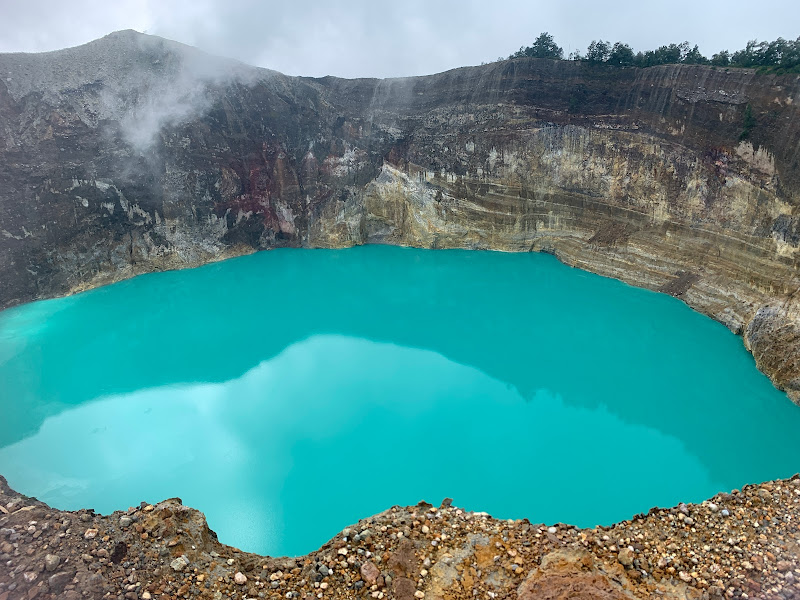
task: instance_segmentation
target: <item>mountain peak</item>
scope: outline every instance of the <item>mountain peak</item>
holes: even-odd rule
[[[32,92],[42,93],[45,100],[57,101],[58,97],[66,91],[78,89],[88,85],[98,85],[110,91],[126,91],[150,87],[156,82],[167,82],[179,79],[211,82],[230,81],[251,81],[276,72],[250,66],[235,60],[208,54],[194,47],[157,36],[128,29],[114,32],[85,44],[60,50],[41,53],[16,53],[0,54],[0,80],[4,81],[11,96],[18,98]]]

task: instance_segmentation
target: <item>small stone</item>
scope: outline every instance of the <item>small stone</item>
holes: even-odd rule
[[[170,567],[175,571],[182,571],[189,563],[188,559],[183,555],[175,559],[170,563]]]
[[[781,560],[777,562],[777,567],[778,571],[783,572],[789,571],[792,567],[792,563],[788,561],[784,560]]]
[[[634,558],[634,553],[628,548],[623,548],[618,555],[618,559],[621,564],[626,567],[632,567]]]
[[[48,554],[45,557],[45,567],[46,571],[50,572],[54,572],[60,564],[60,558],[58,555]]]
[[[721,511],[721,515],[724,517],[728,517],[730,514],[728,510],[726,509],[724,509]]]
[[[713,503],[709,503],[708,506],[709,510],[713,513],[716,513],[718,510],[718,505],[717,505]]]
[[[150,593],[146,591],[144,592],[143,592],[141,596],[142,600],[151,600],[152,597]]]
[[[417,590],[416,592],[415,590],[414,596],[415,598],[422,599],[425,597],[425,593],[423,591]]]
[[[423,525],[421,529],[423,534],[427,534],[426,535],[430,532],[430,528],[426,525]]]
[[[64,572],[60,572],[49,577],[48,582],[49,587],[52,593],[58,595],[62,593],[66,585],[67,585],[72,581],[73,575],[70,573]]]
[[[154,510],[154,506],[152,505],[148,505],[143,508],[144,513],[145,512],[151,512]]]
[[[683,581],[689,584],[692,580],[692,576],[687,573],[683,571],[679,572],[679,578]]]
[[[121,527],[125,528],[131,525],[133,521],[132,520],[129,516],[122,516],[119,521],[119,523]]]
[[[31,583],[35,581],[38,577],[38,573],[34,572],[24,572],[23,574],[23,578],[27,583]]]
[[[548,533],[553,534],[557,533],[557,528],[552,526],[547,529]]]
[[[376,565],[370,561],[365,561],[362,565],[360,569],[361,576],[368,585],[374,585],[376,582],[380,572]]]
[[[84,539],[88,540],[91,539],[95,538],[98,534],[98,529],[94,528],[90,528],[85,531],[84,535]]]
[[[234,576],[234,582],[240,585],[244,585],[247,581],[247,577],[244,574],[240,572],[236,572]]]

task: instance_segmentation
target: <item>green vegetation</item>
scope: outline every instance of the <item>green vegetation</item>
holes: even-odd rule
[[[579,52],[570,53],[569,60],[585,61],[590,64],[604,64],[621,67],[631,66],[644,67],[667,64],[704,64],[723,67],[743,67],[756,68],[763,72],[792,73],[800,73],[800,36],[794,41],[779,38],[772,42],[749,41],[744,49],[731,53],[726,49],[715,54],[709,59],[703,56],[696,44],[691,48],[689,42],[665,45],[653,50],[635,52],[630,46],[621,42],[612,43],[602,40],[592,41],[583,57]],[[539,35],[531,46],[522,47],[507,58],[533,57],[540,58],[563,59],[563,49],[559,47],[549,33],[545,32]]]
[[[753,114],[751,105],[748,103],[745,108],[743,123],[743,129],[739,136],[739,141],[744,140],[748,138],[750,134],[756,123],[755,118]]]
[[[530,57],[539,58],[563,59],[563,49],[556,44],[552,36],[546,32],[542,32],[530,47],[522,47],[516,52],[508,58]]]

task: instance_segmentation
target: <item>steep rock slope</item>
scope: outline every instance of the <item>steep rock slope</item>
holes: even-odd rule
[[[426,77],[383,80],[291,77],[213,57],[173,42],[126,30],[77,48],[50,53],[0,55],[0,307],[66,293],[148,271],[197,265],[220,258],[278,246],[338,247],[366,243],[551,252],[568,264],[672,294],[742,334],[760,367],[796,401],[800,401],[800,253],[800,78],[694,66],[617,69],[572,62],[522,59],[460,69]],[[757,122],[743,139],[745,109],[749,104]]]

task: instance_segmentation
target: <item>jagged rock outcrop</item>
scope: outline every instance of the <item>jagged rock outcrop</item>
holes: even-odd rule
[[[366,243],[552,252],[565,263],[675,295],[741,334],[762,369],[796,401],[800,401],[800,273],[800,77],[687,65],[621,69],[574,62],[522,59],[460,69],[426,77],[383,80],[291,77],[208,56],[176,43],[127,31],[72,49],[38,55],[0,54],[0,306],[63,294],[148,271],[197,265],[220,258],[278,246],[338,247]],[[757,122],[745,140],[740,139],[748,103]]]
[[[776,600],[800,598],[800,543],[796,524],[800,508],[800,478],[770,482],[720,494],[701,504],[655,509],[612,526],[582,529],[562,524],[547,527],[524,520],[502,520],[452,507],[448,498],[437,508],[423,502],[411,507],[395,507],[351,525],[317,550],[301,557],[270,558],[244,552],[220,543],[201,512],[184,506],[179,499],[140,505],[104,517],[91,510],[60,511],[13,491],[0,475],[0,600],[35,599],[123,598],[133,600],[251,598],[351,598],[455,600],[478,598],[633,600],[641,598],[708,600],[755,597]]]

